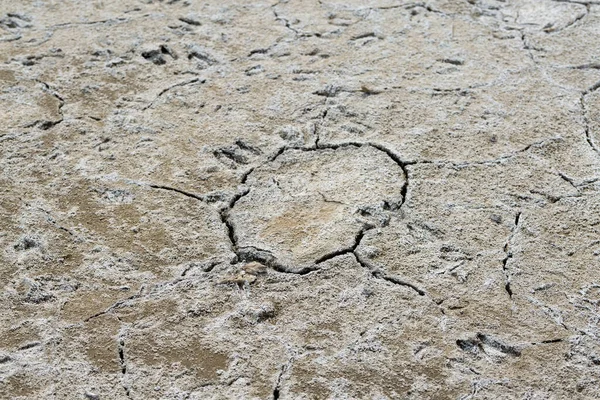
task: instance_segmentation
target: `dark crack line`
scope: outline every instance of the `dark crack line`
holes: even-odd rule
[[[369,225],[364,227],[359,231],[355,237],[354,243],[350,247],[343,249],[337,250],[333,252],[327,254],[321,257],[314,262],[315,265],[317,265],[334,258],[340,256],[347,254],[354,254],[354,253],[360,244],[366,232],[375,228],[375,226]]]
[[[258,48],[254,49],[249,52],[248,57],[250,57],[254,55],[255,54],[266,54],[278,44],[276,43],[264,48]]]
[[[372,147],[384,153],[402,169],[405,176],[405,188],[402,189],[402,192],[406,192],[408,184],[408,173],[406,169],[407,165],[415,164],[418,162],[405,162],[395,153],[393,151],[378,143],[370,142],[343,142],[345,143],[329,144],[324,144],[316,143],[316,147],[283,147],[268,161],[272,162],[275,161],[279,156],[289,150],[312,151],[326,150],[327,149],[335,150],[346,147],[354,147],[358,148],[366,146]]]
[[[378,143],[370,142],[358,143],[360,142],[348,142],[341,144],[317,144],[316,149],[336,149],[342,147],[353,146],[357,147],[368,146],[372,147],[384,153],[402,169],[405,180],[401,189],[402,201],[398,207],[398,211],[404,205],[407,196],[410,178],[407,166],[410,165],[417,164],[414,162],[407,162],[402,160],[396,153],[384,146]]]
[[[194,199],[204,202],[208,202],[207,198],[203,196],[188,192],[181,189],[175,188],[168,186],[163,185],[149,184],[148,186],[152,188],[175,192]]]
[[[553,204],[565,198],[570,198],[579,197],[582,195],[581,194],[577,188],[575,187],[578,192],[577,194],[573,195],[555,196],[551,194],[543,192],[543,191],[533,189],[529,190],[530,193],[539,195],[543,197],[549,202]]]
[[[410,3],[394,5],[374,7],[369,7],[368,9],[369,11],[376,10],[388,10],[402,8],[409,10],[415,8],[422,8],[429,12],[435,13],[444,16],[451,16],[454,14],[447,14],[439,10],[434,9],[429,5],[424,2],[416,2],[414,3]]]
[[[124,299],[119,300],[113,304],[103,311],[99,312],[84,319],[83,322],[87,322],[91,320],[106,314],[110,313],[114,310],[120,308],[128,302],[132,300],[137,299],[142,297],[142,290],[145,288],[142,286],[137,294],[128,297]]]
[[[125,344],[123,339],[120,339],[119,342],[118,350],[122,374],[125,375],[127,371],[127,368],[125,360],[124,350]]]
[[[546,315],[552,319],[559,325],[566,330],[571,331],[576,329],[570,329],[564,322],[563,318],[562,311],[553,308],[547,305],[533,297],[526,298],[531,303],[543,309]]]
[[[224,207],[219,210],[220,219],[227,229],[229,239],[231,244],[232,250],[237,255],[238,251],[238,247],[237,238],[234,227],[229,218],[229,214],[232,209],[239,200],[250,193],[250,189],[246,189],[233,196],[229,203]]]
[[[280,397],[280,390],[282,378],[285,371],[285,365],[283,365],[277,379],[273,392],[272,396],[273,400],[278,400]]]
[[[117,18],[113,19],[109,19],[96,21],[82,22],[70,22],[62,23],[54,25],[48,27],[48,29],[61,28],[69,27],[74,26],[91,25],[109,23],[116,23],[128,21],[128,19],[126,18]]]
[[[374,7],[369,7],[369,10],[386,10],[402,8],[406,9],[410,9],[418,7],[423,8],[427,8],[428,6],[423,2],[417,2],[415,3],[410,3],[393,5]]]
[[[270,157],[266,163],[276,161],[278,157],[285,153],[286,151],[293,150],[309,152],[329,149],[331,150],[335,150],[346,147],[354,147],[358,148],[367,146],[372,147],[384,153],[402,169],[405,177],[405,184],[402,190],[403,194],[407,192],[408,182],[408,175],[407,166],[422,163],[434,163],[432,162],[417,162],[411,161],[405,162],[395,153],[391,150],[380,144],[372,142],[343,142],[345,143],[327,144],[318,144],[314,147],[293,147],[285,146],[279,149],[275,154]],[[243,181],[246,182],[247,178],[254,170],[253,169],[244,173]],[[523,151],[528,150],[533,144],[528,146]]]
[[[308,152],[329,149],[333,150],[344,147],[357,147],[370,146],[385,153],[397,164],[403,169],[405,176],[406,182],[405,186],[402,190],[403,198],[403,203],[405,199],[404,195],[407,193],[409,184],[409,174],[407,167],[411,165],[428,164],[454,167],[455,168],[463,168],[475,166],[486,166],[503,163],[510,160],[520,154],[528,151],[534,148],[539,148],[551,142],[562,142],[564,139],[560,137],[553,137],[546,139],[531,143],[522,148],[502,157],[496,159],[470,162],[466,161],[462,162],[427,160],[414,160],[404,161],[395,153],[391,150],[380,144],[375,142],[346,142],[330,144],[321,144],[318,140],[315,146],[284,146],[280,148],[263,163],[256,167],[252,167],[243,174],[241,179],[241,183],[246,183],[249,176],[258,168],[268,163],[276,161],[279,157],[288,151],[301,151]],[[600,87],[600,81],[597,86]]]
[[[544,340],[540,342],[533,342],[530,344],[536,346],[534,345],[548,344],[552,344],[561,343],[565,341],[565,340],[561,338],[556,338],[558,339],[554,339]]]
[[[304,275],[317,270],[313,267],[305,267],[299,270],[295,270],[287,266],[280,263],[277,259],[270,251],[251,246],[239,246],[238,239],[236,234],[234,225],[230,220],[230,212],[239,200],[250,193],[250,189],[246,189],[233,197],[227,206],[222,208],[219,212],[221,221],[226,227],[232,250],[236,256],[232,263],[234,264],[240,261],[249,262],[255,261],[267,266],[278,272],[295,274],[300,275]]]
[[[298,30],[292,27],[288,19],[279,16],[279,14],[274,10],[272,10],[276,21],[280,21],[284,22],[285,27],[290,30],[296,35],[299,35],[300,33]]]
[[[125,355],[125,340],[121,337],[118,344],[118,353],[120,362],[121,370],[121,383],[127,397],[130,398],[130,391],[129,387],[125,384],[124,379],[127,373],[127,367]]]
[[[146,106],[141,110],[144,111],[152,107],[157,100],[163,95],[167,92],[177,87],[180,87],[193,84],[198,83],[202,84],[206,82],[206,79],[194,78],[193,79],[186,81],[177,83],[170,86],[164,89]]]
[[[595,144],[592,137],[590,127],[590,123],[587,114],[587,109],[585,103],[585,96],[590,93],[600,88],[600,81],[587,90],[583,92],[580,97],[580,103],[584,125],[584,132],[586,140],[588,144],[593,150],[595,152],[600,156],[600,150]]]
[[[372,271],[372,275],[376,278],[382,279],[397,285],[405,286],[415,291],[421,296],[425,296],[426,292],[416,286],[415,285],[400,279],[396,277],[390,276],[384,274],[380,271]]]
[[[280,263],[274,255],[270,251],[251,246],[244,246],[236,249],[238,261],[251,262],[255,261],[267,266],[278,272],[299,275],[305,275],[319,269],[314,266],[310,267],[306,267],[296,270]]]
[[[538,148],[544,146],[548,143],[555,142],[561,143],[564,139],[560,137],[553,137],[546,139],[531,143],[522,148],[502,157],[496,159],[470,162],[437,161],[433,160],[414,160],[404,161],[395,153],[379,143],[371,142],[346,142],[334,144],[320,144],[316,149],[307,147],[299,148],[288,148],[290,149],[306,151],[312,151],[322,149],[336,149],[342,147],[355,146],[353,147],[369,146],[373,147],[385,153],[405,171],[406,176],[408,176],[406,167],[410,165],[429,164],[462,168],[474,166],[482,166],[500,164],[513,158],[534,148]],[[280,153],[289,149],[283,149]],[[598,85],[600,88],[600,81]]]
[[[409,185],[409,173],[407,167],[409,163],[402,161],[398,155],[389,149],[379,144],[375,143],[369,143],[369,145],[383,152],[399,166],[402,170],[404,174],[405,181],[401,189],[402,200],[399,206],[400,209],[406,201],[407,194]]]
[[[539,342],[527,342],[522,344],[514,345],[508,344],[504,341],[490,335],[479,332],[473,337],[465,339],[458,339],[455,343],[462,351],[473,354],[476,354],[480,352],[487,355],[486,347],[490,348],[509,356],[516,357],[520,357],[524,349],[530,346],[547,345],[561,343],[566,340],[562,338],[543,340]]]
[[[348,204],[339,201],[328,199],[324,194],[319,191],[320,192],[317,192],[321,197],[323,201],[323,202],[327,203],[343,205],[347,205]]]
[[[245,184],[246,183],[249,176],[255,169],[255,167],[253,167],[251,168],[242,174],[240,181],[241,184]]]
[[[197,194],[177,188],[171,186],[148,183],[136,183],[142,186],[146,186],[151,188],[156,189],[174,192],[196,200],[203,202],[207,204],[211,204],[225,200],[227,196],[222,193],[209,193],[205,195],[201,195]]]
[[[77,237],[71,230],[59,224],[54,220],[50,217],[48,217],[48,221],[54,226],[58,229],[63,231],[67,233],[71,236],[75,238]]]
[[[52,216],[50,212],[41,208],[38,207],[37,209],[45,214],[46,214],[46,220],[52,225],[58,229],[63,231],[67,233],[71,236],[76,240],[77,236],[74,232],[58,223]]]
[[[283,379],[284,374],[291,368],[294,361],[294,357],[292,355],[286,363],[282,365],[276,381],[275,384],[272,395],[272,400],[276,400],[280,399],[281,391],[281,387]]]
[[[593,85],[588,89],[584,92],[584,95],[586,95],[595,91],[600,88],[600,81]]]
[[[600,69],[600,63],[589,63],[587,64],[575,65],[564,67],[566,68],[579,70],[596,69]]]
[[[503,273],[505,277],[505,290],[512,300],[513,292],[510,285],[509,262],[513,257],[513,254],[511,250],[512,241],[518,229],[521,218],[522,212],[517,212],[515,219],[514,226],[504,246],[503,250],[505,254],[505,257],[502,261],[502,267]]]
[[[200,267],[203,272],[210,272],[213,270],[215,266],[219,265],[222,262],[218,260],[210,260],[200,263],[192,263],[187,267],[183,270],[180,276],[185,277],[189,271],[193,269],[193,268]]]
[[[491,348],[506,355],[514,357],[520,357],[522,352],[522,346],[510,345],[499,339],[483,333],[477,333],[474,337],[467,339],[460,339],[456,340],[456,345],[463,351],[471,353],[476,353],[480,352],[484,354],[488,354],[485,347]]]
[[[9,42],[16,41],[22,39],[23,36],[20,34],[12,34],[15,36],[10,37],[6,37],[0,38],[0,42]]]
[[[324,124],[329,111],[329,107],[326,107],[321,114],[320,119],[320,121],[314,125],[314,133],[313,133],[315,137],[314,147],[317,148],[319,147],[320,137],[321,130],[323,125]]]
[[[539,68],[539,67],[533,55],[532,50],[539,50],[537,49],[529,46],[524,31],[521,31],[521,40],[523,44],[523,49],[526,50],[527,54],[532,61],[535,65],[535,66]]]
[[[54,90],[50,86],[49,84],[40,80],[36,79],[34,80],[43,85],[45,89],[48,93],[54,97],[59,101],[58,112],[60,115],[60,119],[52,121],[44,120],[37,120],[31,123],[23,127],[28,128],[36,126],[43,130],[47,130],[59,124],[64,121],[64,115],[62,109],[65,104],[65,100]]]
[[[553,32],[558,32],[566,29],[576,24],[586,17],[588,14],[589,16],[590,8],[590,4],[585,4],[586,12],[581,15],[578,16],[572,21],[563,27],[562,29]]]
[[[595,178],[583,180],[582,181],[578,183],[572,178],[568,176],[560,171],[558,171],[558,175],[564,180],[567,182],[579,192],[580,192],[580,188],[591,184],[599,181],[600,179],[600,178]],[[576,197],[574,196],[564,196],[567,197]]]
[[[583,5],[587,6],[594,5],[600,5],[600,2],[590,1],[583,0],[579,1],[575,0],[551,0],[555,2],[568,3]]]
[[[357,250],[352,253],[356,260],[361,266],[369,271],[374,278],[381,279],[394,284],[397,285],[406,287],[416,292],[420,296],[424,296],[428,293],[411,283],[401,279],[397,277],[391,276],[385,273],[372,265],[367,261],[361,257]]]
[[[568,183],[579,192],[579,188],[578,186],[573,179],[562,172],[558,170],[558,174],[562,179]]]

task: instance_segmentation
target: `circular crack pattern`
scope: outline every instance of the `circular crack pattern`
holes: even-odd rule
[[[385,224],[387,220],[387,209],[397,207],[403,202],[402,191],[406,181],[402,167],[383,151],[369,145],[359,146],[346,146],[333,149],[291,150],[285,152],[275,160],[255,170],[248,178],[247,183],[251,188],[247,195],[240,199],[230,213],[229,220],[234,230],[239,254],[248,258],[269,260],[283,270],[297,273],[305,270],[327,256],[355,247],[357,235],[366,228]]]

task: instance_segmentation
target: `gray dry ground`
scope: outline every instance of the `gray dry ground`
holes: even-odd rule
[[[272,2],[153,0],[2,0],[0,8],[0,398],[10,399],[600,399],[600,0],[426,0],[420,3],[385,0],[296,0]]]

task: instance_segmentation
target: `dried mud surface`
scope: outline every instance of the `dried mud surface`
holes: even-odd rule
[[[275,2],[152,0],[0,0],[0,399],[600,399],[600,2],[595,0],[294,0]]]

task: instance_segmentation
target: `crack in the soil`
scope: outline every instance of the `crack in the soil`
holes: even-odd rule
[[[227,198],[226,194],[220,193],[210,193],[203,195],[198,194],[171,186],[155,184],[151,183],[139,182],[134,182],[141,186],[146,186],[154,189],[158,189],[178,193],[187,197],[209,204],[215,203],[223,201]]]
[[[522,212],[518,212],[515,217],[514,225],[508,238],[503,248],[504,254],[505,252],[505,257],[502,261],[502,267],[503,273],[505,277],[505,290],[512,300],[513,292],[510,283],[509,265],[509,261],[513,258],[513,254],[511,250],[512,241],[519,228],[519,224],[521,219]]]
[[[344,254],[355,253],[366,231],[375,228],[375,226],[365,225],[357,234],[353,245],[349,248],[334,251],[323,256],[314,261],[312,267],[305,267],[299,270],[294,270],[279,262],[275,256],[269,251],[251,246],[240,247],[238,244],[238,239],[235,232],[235,228],[229,219],[229,215],[237,201],[249,193],[250,188],[235,195],[227,206],[223,208],[219,211],[222,223],[226,226],[233,251],[236,255],[236,259],[231,262],[235,263],[241,261],[250,262],[254,261],[259,262],[279,272],[303,275],[317,270],[317,265],[323,262]],[[397,154],[378,143],[358,143],[352,142],[337,144],[319,144],[316,142],[314,147],[290,147],[286,146],[282,147],[273,155],[266,160],[262,165],[273,162],[281,155],[290,150],[310,151],[333,150],[345,147],[357,147],[370,146],[384,153],[402,169],[405,179],[403,186],[401,189],[402,201],[396,209],[398,211],[405,201],[405,197],[408,190],[409,179],[408,172],[406,168],[410,163],[403,162]],[[242,183],[246,183],[249,176],[258,168],[256,167],[245,172],[242,178]],[[326,112],[323,112],[322,118],[326,117]],[[418,288],[419,293],[424,292]],[[174,190],[181,193],[182,191]]]
[[[280,263],[270,251],[250,246],[239,247],[238,240],[234,227],[229,218],[229,214],[237,202],[246,195],[250,193],[250,189],[246,188],[235,195],[231,198],[226,206],[222,207],[219,211],[220,220],[226,228],[232,251],[236,256],[231,262],[234,264],[240,261],[250,262],[254,261],[259,262],[279,272],[304,275],[317,269],[313,267],[306,267],[299,270],[294,270]],[[216,201],[210,197],[198,195],[179,189],[163,185],[149,184],[148,187],[170,191],[207,203],[212,203]],[[107,310],[87,318],[89,319],[94,318],[107,312]],[[183,277],[191,267],[183,271]],[[253,172],[249,170],[248,174]]]
[[[65,100],[54,90],[50,86],[49,84],[40,80],[36,79],[34,80],[43,85],[45,89],[48,93],[54,97],[59,101],[58,110],[60,117],[59,119],[54,121],[42,120],[37,120],[24,126],[24,128],[30,128],[36,126],[43,130],[47,130],[59,124],[64,121],[64,115],[62,109],[65,104]]]
[[[287,147],[285,146],[279,149],[269,160],[269,162],[273,162],[282,154],[289,150],[298,150],[306,152],[324,150],[329,149],[334,150],[346,147],[354,147],[358,148],[366,146],[372,147],[384,153],[402,169],[404,175],[405,181],[403,188],[401,189],[401,193],[405,194],[407,191],[408,184],[409,179],[407,170],[407,166],[419,163],[421,162],[405,162],[394,152],[383,145],[373,142],[347,142],[332,144],[321,144],[317,141],[314,147]],[[401,206],[404,203],[405,199],[403,195]]]
[[[389,275],[377,268],[372,265],[367,261],[361,257],[359,253],[355,250],[352,254],[353,254],[356,260],[361,266],[369,271],[374,278],[381,279],[399,286],[403,286],[409,288],[414,291],[421,296],[425,296],[427,293],[422,289],[411,283],[394,276]]]
[[[245,189],[234,196],[227,205],[219,210],[221,221],[226,227],[232,250],[236,256],[230,263],[234,264],[240,261],[249,262],[258,262],[271,268],[279,272],[296,274],[300,275],[304,275],[315,270],[315,268],[307,267],[298,270],[294,270],[285,265],[281,264],[277,259],[270,251],[251,246],[246,246],[240,247],[238,243],[238,238],[235,232],[235,228],[229,218],[229,214],[237,202],[242,198],[250,193],[251,189]]]
[[[590,126],[590,122],[587,115],[587,108],[585,102],[585,97],[589,94],[595,91],[600,88],[600,81],[581,93],[580,98],[580,103],[584,125],[584,132],[586,140],[589,146],[600,156],[600,150],[594,142],[591,131]]]
[[[143,108],[142,107],[142,111],[144,111],[152,107],[157,100],[163,95],[167,92],[177,87],[180,87],[190,85],[196,83],[202,84],[206,82],[206,79],[194,78],[193,79],[186,81],[180,82],[172,85],[164,89],[160,92],[158,94],[150,103]]]
[[[93,319],[109,313],[116,309],[120,308],[122,306],[127,302],[142,297],[142,292],[144,288],[143,285],[137,294],[135,294],[124,299],[119,300],[114,303],[110,306],[104,310],[90,316],[84,319],[83,322],[87,322]]]
[[[391,283],[407,287],[415,291],[421,296],[425,296],[426,292],[415,285],[400,279],[396,277],[387,275],[380,271],[372,271],[372,275],[376,278],[382,279]]]
[[[124,351],[125,344],[123,339],[120,339],[119,342],[118,350],[121,368],[121,372],[123,375],[127,373],[127,368],[125,360]]]
[[[76,234],[74,232],[58,223],[54,217],[52,216],[50,212],[42,208],[38,207],[36,209],[42,212],[46,215],[46,220],[52,225],[58,229],[63,231],[73,237],[75,241],[78,239]],[[30,203],[26,203],[27,206],[30,206]]]
[[[250,189],[246,189],[233,196],[227,206],[224,207],[219,210],[219,214],[222,222],[225,226],[227,228],[228,236],[232,246],[232,250],[237,254],[238,247],[237,240],[233,224],[229,220],[229,214],[232,209],[239,200],[245,196],[250,193]]]
[[[211,272],[214,268],[214,267],[218,265],[222,262],[221,261],[215,260],[210,260],[200,263],[190,263],[190,265],[183,270],[180,276],[185,277],[189,271],[196,267],[200,267],[203,272]]]
[[[480,352],[487,355],[486,347],[493,349],[508,356],[517,357],[521,356],[523,349],[529,346],[535,346],[540,345],[561,343],[566,340],[562,338],[550,339],[537,342],[527,342],[522,344],[514,345],[509,344],[495,337],[479,332],[474,337],[466,339],[459,339],[454,343],[463,351],[470,353],[476,353]]]
[[[522,352],[519,346],[511,345],[507,344],[500,340],[489,335],[481,333],[477,333],[475,337],[470,339],[462,339],[456,340],[456,345],[462,350],[467,352],[474,353],[481,351],[482,353],[487,354],[485,348],[486,346],[509,356],[520,357]]]
[[[95,21],[83,22],[67,22],[53,25],[48,27],[47,29],[61,28],[74,26],[97,25],[95,24],[113,23],[126,22],[130,19],[121,17],[122,18],[108,19]]]
[[[532,50],[534,50],[539,51],[540,49],[530,46],[530,45],[527,40],[526,35],[524,31],[520,31],[521,35],[520,38],[523,44],[523,50],[525,50],[526,51],[528,56],[532,61],[537,68],[540,68],[532,52]]]
[[[551,318],[559,325],[563,328],[568,331],[573,331],[577,329],[572,329],[567,326],[564,322],[562,314],[562,311],[553,308],[536,299],[535,297],[528,297],[527,300],[531,303],[543,309],[546,314]]]
[[[310,266],[304,267],[298,270],[295,270],[279,262],[275,256],[270,251],[251,246],[245,246],[236,249],[237,258],[234,262],[238,261],[251,262],[255,261],[267,266],[279,272],[300,275],[305,275],[311,272],[318,270],[318,268],[314,266]]]
[[[567,182],[579,192],[581,186],[582,187],[597,182],[600,180],[600,178],[594,178],[582,180],[581,182],[575,182],[575,180],[567,175],[560,171],[558,171],[558,175],[564,180]]]
[[[343,249],[337,250],[333,252],[327,254],[317,259],[314,263],[316,265],[320,264],[324,262],[332,259],[336,257],[352,253],[353,255],[357,248],[360,244],[366,232],[376,227],[372,225],[366,225],[359,231],[355,237],[354,243],[350,247]]]
[[[168,186],[162,185],[152,184],[147,185],[151,188],[172,191],[183,195],[203,202],[208,202],[207,197],[199,195],[180,189]]]
[[[533,342],[530,344],[534,345],[547,344],[552,344],[564,342],[565,340],[561,338],[559,338],[555,339],[543,340],[539,342]]]
[[[321,114],[320,119],[320,121],[314,125],[314,131],[313,133],[315,137],[314,147],[318,148],[319,147],[321,128],[324,123],[330,109],[326,107]]]
[[[551,0],[555,2],[569,3],[583,5],[589,6],[592,5],[600,5],[600,2],[593,1],[587,0],[580,0],[582,1],[574,0]]]
[[[286,363],[282,365],[273,389],[272,398],[273,400],[277,400],[280,399],[281,383],[282,385],[283,376],[291,367],[294,361],[294,357],[292,356]]]
[[[300,33],[298,30],[292,27],[290,22],[287,18],[281,17],[279,15],[276,10],[272,10],[276,21],[283,21],[286,28],[292,31],[295,35],[299,35]],[[273,5],[276,6],[277,4]]]
[[[566,68],[579,70],[596,69],[600,69],[600,63],[597,63],[593,62],[591,63],[576,65],[574,65],[566,67]]]
[[[127,367],[125,355],[125,341],[121,336],[118,343],[118,353],[120,362],[121,370],[121,383],[127,397],[130,398],[130,391],[129,387],[125,384],[124,379],[127,372]]]
[[[557,173],[559,177],[568,183],[579,192],[579,188],[577,184],[575,183],[574,179],[568,176],[567,175],[560,171],[557,172],[559,173]]]
[[[277,379],[275,387],[274,387],[272,396],[273,400],[278,400],[280,397],[280,387],[283,374],[285,370],[285,365],[282,367]]]
[[[368,7],[367,9],[370,11],[375,10],[382,10],[382,11],[394,9],[403,8],[409,10],[416,8],[422,8],[429,12],[435,13],[444,16],[451,16],[454,14],[448,14],[442,11],[434,9],[429,5],[424,2],[412,2],[414,3],[397,4],[393,5]]]

